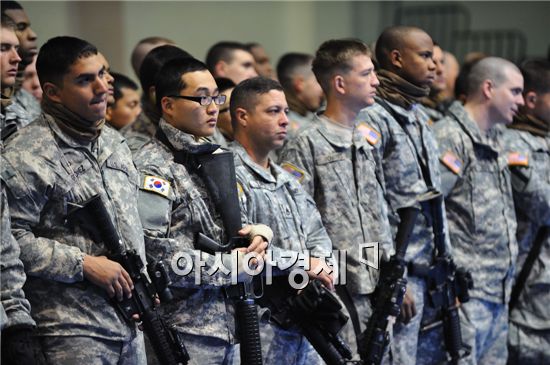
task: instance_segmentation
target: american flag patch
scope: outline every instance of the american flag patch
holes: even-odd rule
[[[512,152],[508,154],[508,158],[507,158],[509,167],[510,166],[527,166],[529,165],[528,161],[528,157],[526,154],[522,154],[518,152]]]
[[[368,141],[371,145],[375,145],[378,141],[380,138],[380,134],[375,130],[365,123],[363,122],[362,122],[358,124],[356,128],[359,134]]]
[[[170,189],[170,183],[165,180],[155,176],[145,176],[144,183],[142,189],[150,191],[162,195],[166,197],[168,196]]]
[[[448,150],[441,158],[441,162],[454,173],[457,175],[462,171],[463,163],[456,155],[449,151]]]
[[[283,169],[292,175],[301,183],[304,178],[305,174],[304,171],[292,164],[287,162],[285,162],[280,165]]]

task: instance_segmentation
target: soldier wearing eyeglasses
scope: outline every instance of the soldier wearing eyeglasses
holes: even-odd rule
[[[179,58],[168,62],[164,65],[156,81],[157,108],[162,114],[155,138],[144,146],[135,156],[135,162],[142,177],[139,197],[140,213],[144,228],[148,260],[163,260],[170,263],[176,253],[186,253],[196,260],[200,259],[205,264],[202,268],[195,266],[192,272],[185,276],[174,271],[173,265],[169,265],[174,300],[163,305],[167,322],[181,333],[191,358],[191,364],[231,364],[235,340],[232,303],[224,296],[223,287],[231,284],[231,275],[218,270],[208,274],[216,264],[216,256],[194,250],[194,237],[199,232],[218,242],[227,242],[228,233],[224,231],[220,216],[216,211],[209,192],[192,161],[194,155],[201,153],[211,153],[219,149],[218,145],[204,142],[203,137],[211,136],[215,129],[220,105],[224,104],[225,96],[220,94],[214,78],[202,62],[191,58]],[[244,228],[238,234],[250,237],[249,246],[244,251],[264,255],[272,232],[265,226],[252,225]],[[223,266],[233,271],[239,269],[226,261],[223,254]],[[202,270],[199,284],[195,282],[196,270]]]

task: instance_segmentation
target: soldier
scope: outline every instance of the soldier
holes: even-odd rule
[[[378,74],[380,81],[375,105],[362,111],[357,119],[363,121],[375,132],[374,152],[379,172],[383,177],[392,214],[390,218],[393,224],[397,223],[395,213],[399,208],[413,205],[416,197],[429,191],[441,189],[437,148],[434,136],[428,124],[429,117],[424,113],[420,101],[428,95],[430,86],[435,76],[435,65],[433,59],[433,42],[429,35],[422,30],[414,27],[397,26],[388,28],[381,34],[376,43],[376,57],[380,67]],[[424,210],[419,215],[411,237],[406,257],[409,264],[407,290],[401,310],[401,317],[394,327],[394,341],[391,348],[393,359],[398,364],[411,364],[435,361],[431,355],[417,355],[422,315],[415,315],[424,311],[424,303],[427,298],[427,277],[419,272],[431,270],[432,260],[435,253],[432,217],[430,211]],[[443,332],[439,329],[432,332],[440,341]],[[431,338],[428,342],[428,348],[433,347]],[[445,352],[439,349],[441,355]],[[450,243],[446,240],[447,248]]]
[[[282,56],[277,65],[277,75],[280,82],[284,89],[286,98],[290,107],[289,116],[289,138],[293,138],[297,134],[298,130],[305,127],[311,123],[315,117],[315,113],[320,107],[324,97],[321,87],[311,69],[311,65],[313,60],[313,56],[301,53],[289,53]]]
[[[191,58],[169,60],[162,68],[155,83],[158,108],[162,115],[156,137],[141,148],[135,156],[135,162],[141,174],[140,210],[145,236],[148,259],[172,261],[174,255],[182,253],[202,264],[199,268],[196,263],[188,275],[179,275],[179,260],[171,265],[171,275],[175,300],[164,305],[167,322],[181,333],[191,358],[191,364],[229,364],[232,360],[233,345],[235,340],[232,302],[224,294],[223,287],[231,284],[231,276],[220,269],[218,257],[194,249],[195,235],[201,233],[218,242],[226,242],[231,232],[224,232],[219,211],[214,208],[213,199],[193,162],[196,154],[211,153],[218,149],[218,145],[200,142],[199,138],[213,135],[218,113],[218,106],[224,103],[224,97],[220,97],[214,78],[202,62]],[[250,245],[245,249],[238,249],[240,253],[253,252],[263,255],[272,236],[271,230],[265,226],[256,225],[243,228],[238,234],[250,237]],[[222,266],[229,265],[230,271],[240,270],[241,260],[233,266],[226,262],[228,254],[222,254]]]
[[[254,58],[255,64],[255,68],[257,75],[265,77],[275,79],[275,74],[269,57],[263,46],[260,43],[252,42],[245,45]]]
[[[550,293],[547,289],[550,284],[548,267],[544,263],[549,261],[549,253],[550,236],[548,228],[550,224],[550,62],[545,60],[529,60],[522,65],[521,70],[525,84],[523,95],[525,104],[505,131],[503,138],[509,166],[512,172],[512,187],[518,224],[517,237],[519,248],[516,282],[510,304],[510,326],[508,338],[509,363],[516,364],[539,363],[550,363],[550,313],[548,309],[548,297]]]
[[[313,62],[313,71],[327,98],[327,107],[324,113],[316,117],[314,123],[299,133],[296,138],[288,142],[281,152],[281,166],[296,177],[315,201],[321,214],[323,223],[336,249],[347,251],[347,272],[340,274],[346,277],[346,285],[336,285],[336,291],[350,312],[352,321],[344,330],[343,336],[352,345],[356,343],[355,336],[364,330],[371,313],[369,294],[375,290],[378,271],[362,263],[364,256],[364,243],[379,242],[383,256],[389,256],[391,245],[387,207],[384,199],[382,181],[375,171],[376,165],[372,151],[379,138],[369,127],[355,119],[360,110],[374,103],[375,90],[379,84],[367,45],[358,40],[330,40],[320,46]]]
[[[33,62],[26,67],[24,73],[24,78],[23,82],[22,87],[23,88],[30,93],[40,102],[42,98],[42,89],[41,89],[38,77],[36,73],[36,56],[33,57]]]
[[[20,253],[19,245],[11,233],[10,220],[3,180],[0,176],[1,189],[0,194],[0,230],[1,240],[0,255],[2,262],[0,288],[0,327],[2,339],[2,364],[31,364],[40,363],[39,357],[41,353],[31,337],[33,330],[36,325],[30,314],[30,305],[23,292],[23,286],[26,278],[22,262],[19,257]],[[1,82],[3,87],[15,82],[17,63],[20,59],[17,53],[18,40],[15,34],[15,24],[8,18],[2,15],[0,33]],[[4,108],[2,108],[0,119],[0,129],[4,135],[5,122]],[[3,141],[0,139],[0,153],[3,153]],[[0,166],[5,166],[2,161]]]
[[[106,113],[106,122],[118,130],[134,122],[141,112],[139,89],[138,85],[126,76],[118,73],[112,73],[113,80],[113,103],[109,104],[108,105]]]
[[[331,256],[332,245],[313,200],[304,190],[293,176],[269,159],[270,152],[282,146],[286,136],[286,128],[289,122],[286,115],[288,108],[282,86],[274,80],[262,77],[242,81],[232,93],[231,111],[235,134],[235,141],[230,146],[236,154],[237,164],[237,180],[241,190],[240,196],[242,211],[248,222],[256,222],[266,224],[273,229],[275,238],[271,245],[275,263],[283,256],[290,260],[292,253],[305,253],[310,262],[307,272],[311,279],[319,279],[328,288],[333,288],[332,275],[323,269],[317,274],[315,270],[322,267],[324,258]],[[321,360],[313,348],[296,328],[286,330],[271,322],[269,331],[261,331],[266,364],[319,364]],[[271,336],[264,336],[268,332]]]
[[[252,54],[244,44],[237,42],[224,41],[214,44],[209,50],[206,57],[206,63],[211,74],[215,77],[224,77],[232,80],[236,84],[246,79],[257,76],[255,68],[254,58]]]
[[[464,363],[477,364],[505,364],[507,356],[506,342],[508,330],[508,304],[517,254],[516,226],[511,187],[510,173],[498,141],[498,132],[494,127],[498,124],[509,124],[523,102],[521,93],[523,89],[523,77],[515,65],[501,58],[489,57],[476,63],[469,74],[466,105],[456,103],[450,107],[448,117],[435,124],[434,130],[439,143],[443,192],[448,210],[449,230],[457,264],[470,270],[474,279],[474,286],[470,293],[470,301],[461,305],[460,310],[463,339],[471,348],[472,354]]]
[[[444,117],[445,114],[450,102],[446,100],[444,93],[446,86],[446,71],[444,53],[440,46],[434,43],[433,52],[433,58],[435,66],[435,77],[430,87],[430,91],[428,97],[422,98],[421,102],[424,107],[426,112],[430,118],[429,124],[430,123],[436,122]]]
[[[121,133],[127,138],[130,149],[134,152],[138,150],[155,135],[159,119],[160,119],[160,114],[156,107],[155,84],[159,71],[166,62],[172,59],[190,57],[189,53],[173,45],[162,45],[164,46],[155,47],[144,59],[140,69],[140,82],[142,90],[142,111],[138,116],[135,122],[121,129]]]
[[[144,255],[143,236],[137,206],[137,172],[134,167],[129,150],[121,136],[110,128],[103,128],[107,94],[104,67],[101,63],[95,47],[87,42],[74,37],[58,37],[50,39],[41,49],[37,61],[37,70],[44,93],[44,113],[33,123],[17,132],[6,144],[2,173],[10,207],[12,231],[21,248],[21,258],[28,276],[25,288],[47,363],[53,364],[95,363],[118,364],[144,364],[143,351],[143,339],[134,324],[128,324],[109,299],[118,300],[131,296],[133,283],[130,277],[120,264],[105,257],[107,251],[103,244],[93,241],[94,234],[79,224],[74,223],[69,213],[73,205],[82,203],[96,194],[100,194],[127,247],[136,249]]]
[[[32,62],[38,51],[37,44],[37,36],[31,28],[30,20],[22,7],[17,1],[2,1],[2,13],[11,18],[16,24],[16,33],[20,43],[19,52],[21,59],[18,69],[17,81],[14,88],[13,99],[14,103],[24,110],[28,120],[30,122],[37,118],[41,112],[40,104],[32,95],[21,87],[24,79],[24,69]]]
[[[135,74],[139,80],[140,74],[140,70],[142,63],[144,59],[149,53],[152,49],[165,45],[175,45],[175,42],[167,38],[158,36],[153,36],[142,39],[137,43],[132,52],[131,57],[131,64]]]
[[[233,140],[233,131],[229,106],[232,92],[236,85],[230,79],[224,78],[216,78],[215,80],[219,90],[220,95],[225,95],[225,100],[224,104],[220,105],[217,123],[215,131],[212,137],[210,137],[213,143],[220,145],[222,147],[227,148],[228,144]]]

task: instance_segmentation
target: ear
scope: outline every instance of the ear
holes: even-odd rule
[[[337,95],[338,94],[346,94],[345,82],[344,78],[340,75],[337,75],[333,77],[332,81],[334,89]]]
[[[481,86],[481,90],[484,97],[489,100],[492,99],[492,94],[494,89],[494,85],[492,80],[486,79],[488,80],[484,80]]]
[[[299,94],[303,92],[304,88],[304,80],[303,76],[298,76],[294,78],[292,82],[293,88],[296,94]]]
[[[399,51],[395,49],[391,51],[389,55],[389,59],[391,64],[398,69],[400,69],[403,67],[402,58],[402,57]]]
[[[235,111],[235,115],[236,121],[241,127],[246,128],[246,127],[248,123],[249,115],[246,109],[238,107]]]
[[[532,91],[530,91],[524,95],[525,107],[528,109],[535,109],[537,101],[537,96],[536,92]]]
[[[148,91],[148,98],[149,100],[153,105],[156,104],[156,90],[154,86],[150,86],[149,90]]]
[[[167,114],[168,116],[172,116],[173,113],[172,112],[174,108],[174,100],[171,98],[166,96],[161,99],[161,105],[162,111],[160,111],[164,114]]]
[[[52,83],[48,82],[46,82],[43,86],[43,94],[47,96],[52,101],[57,103],[61,103],[60,92],[61,91],[59,87]]]
[[[226,70],[226,63],[223,61],[221,60],[215,65],[214,70],[217,77],[226,77],[225,68]]]

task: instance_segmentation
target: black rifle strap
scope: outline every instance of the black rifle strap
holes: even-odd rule
[[[513,287],[509,304],[510,311],[515,307],[519,299],[519,297],[522,291],[534,265],[535,261],[540,254],[543,243],[550,233],[550,226],[545,226],[540,228],[536,236],[532,246],[529,252],[518,276],[515,284]]]
[[[404,125],[409,121],[404,121],[402,116],[400,115],[394,110],[391,107],[385,100],[381,99],[377,99],[379,105],[385,109],[398,123],[402,128],[407,135],[411,142],[415,150],[416,155],[420,166],[423,177],[427,184],[429,188],[433,186],[430,175],[428,166],[425,164],[429,161],[427,156],[425,150],[419,151],[409,131]]]
[[[335,288],[336,292],[344,304],[348,311],[351,319],[356,337],[357,339],[361,332],[359,318],[357,310],[353,302],[352,296],[347,287],[343,285],[336,285]]]

